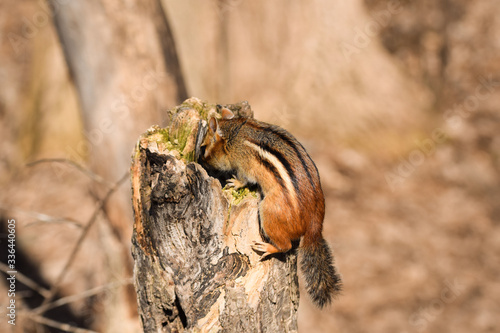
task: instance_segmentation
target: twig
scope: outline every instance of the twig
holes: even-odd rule
[[[32,227],[41,224],[67,224],[75,227],[82,230],[83,226],[77,221],[72,219],[64,218],[53,218],[55,219],[47,220],[38,220],[27,223],[26,223],[25,227]]]
[[[114,187],[114,183],[107,180],[98,175],[81,165],[69,159],[57,158],[45,158],[47,159],[42,159],[31,162],[25,165],[29,167],[42,163],[65,163],[70,164],[93,180],[110,188]]]
[[[50,296],[50,291],[47,289],[41,286],[37,283],[18,271],[16,271],[16,279],[28,287],[37,292],[41,295],[46,298]],[[0,262],[0,271],[5,272],[3,273],[9,274],[8,272],[13,271],[5,264]]]
[[[33,313],[40,314],[48,310],[85,298],[95,295],[104,291],[113,289],[129,284],[133,282],[132,278],[127,278],[129,279],[124,279],[119,281],[115,281],[104,285],[93,288],[77,294],[64,297],[60,298],[55,301],[41,306],[32,310]]]
[[[85,226],[79,238],[64,267],[54,283],[51,288],[49,297],[45,298],[45,299],[41,306],[43,306],[49,303],[57,292],[60,284],[66,275],[78,252],[80,248],[90,229],[97,219],[100,212],[104,207],[107,201],[111,196],[128,177],[128,172],[109,190],[104,198],[100,200],[98,207],[95,209],[93,214]]]
[[[27,312],[27,317],[36,322],[41,324],[61,330],[66,332],[79,333],[97,333],[96,331],[80,328],[64,323],[63,323],[50,319],[44,317],[36,314]]]
[[[35,225],[39,223],[66,223],[74,226],[79,228],[83,227],[81,222],[70,218],[60,217],[56,217],[41,213],[33,211],[27,211],[20,209],[16,208],[12,208],[0,205],[0,210],[3,210],[20,214],[26,215],[36,219],[37,220],[26,224],[26,227]]]

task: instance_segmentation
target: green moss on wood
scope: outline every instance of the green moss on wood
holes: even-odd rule
[[[235,190],[234,188],[230,188],[226,185],[223,190],[230,195],[232,205],[238,205],[247,195],[251,195],[252,197],[257,198],[257,195],[255,191],[252,191],[246,187]]]
[[[208,103],[193,97],[186,100],[180,105],[173,108],[168,111],[168,115],[170,119],[169,127],[163,128],[156,126],[151,127],[146,133],[142,135],[140,140],[147,140],[148,146],[153,145],[157,146],[159,151],[163,152],[167,151],[184,160],[186,163],[194,161],[196,132],[198,125],[200,119],[207,121],[210,114],[214,114],[217,105]]]

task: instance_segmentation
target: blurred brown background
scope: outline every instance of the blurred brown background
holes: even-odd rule
[[[132,274],[129,241],[132,228],[128,177],[105,202],[104,197],[127,172],[133,145],[139,134],[155,123],[165,124],[164,111],[180,102],[184,94],[220,104],[248,100],[258,119],[281,125],[297,136],[318,166],[327,202],[325,235],[335,252],[337,266],[345,282],[343,295],[329,308],[320,312],[302,292],[298,326],[301,332],[499,332],[500,294],[500,110],[500,7],[497,0],[441,0],[287,1],[203,0],[147,2],[91,1],[87,11],[76,10],[75,17],[87,15],[93,34],[69,20],[69,45],[84,45],[76,63],[67,62],[68,49],[62,48],[51,10],[44,1],[3,0],[0,4],[0,209],[2,221],[1,254],[5,263],[7,219],[16,219],[17,269],[47,290],[57,284],[55,299],[77,294],[74,300],[44,313],[45,318],[103,332],[135,332],[140,330],[129,280]],[[6,283],[0,286],[0,330],[19,332],[57,331],[31,312],[43,303],[43,297],[18,282],[18,315],[16,328],[7,324],[5,308],[8,301]],[[165,56],[162,23],[153,13],[164,10],[176,45],[183,82],[171,71],[171,58]],[[28,163],[55,158],[74,161],[102,177],[96,180],[68,163],[51,160],[35,164]],[[87,223],[89,229],[64,276],[60,275]],[[70,7],[67,1],[51,1],[60,14]],[[106,119],[112,124],[109,130],[98,130]],[[81,82],[93,82],[90,93]],[[106,30],[111,20],[115,27]]]

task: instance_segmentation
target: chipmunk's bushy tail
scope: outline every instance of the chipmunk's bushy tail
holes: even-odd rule
[[[341,278],[335,270],[333,256],[329,247],[324,239],[320,237],[319,241],[311,242],[306,242],[305,246],[301,247],[300,254],[300,265],[306,281],[306,289],[315,304],[321,309],[332,301],[331,300],[337,296],[341,290],[342,286]]]

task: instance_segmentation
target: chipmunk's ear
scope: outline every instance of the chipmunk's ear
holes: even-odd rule
[[[218,129],[218,125],[217,120],[215,117],[211,117],[209,121],[209,127],[212,132],[216,133]]]
[[[234,113],[230,110],[227,108],[222,108],[221,112],[222,118],[223,119],[232,119],[234,117]]]
[[[215,135],[215,139],[219,139],[223,137],[223,135],[218,123],[217,119],[215,117],[211,117],[209,121],[209,128]]]

